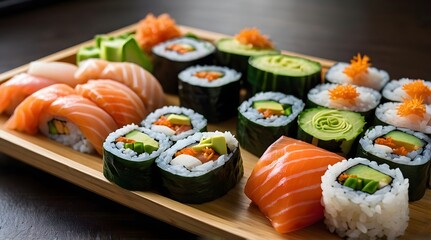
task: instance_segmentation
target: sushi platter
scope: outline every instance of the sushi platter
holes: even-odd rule
[[[330,233],[322,221],[305,228],[285,234],[277,233],[271,225],[270,221],[260,212],[257,206],[251,203],[244,193],[244,186],[259,158],[244,149],[241,149],[241,156],[244,167],[244,174],[238,184],[225,195],[212,201],[200,204],[185,204],[166,197],[156,191],[131,191],[118,186],[107,180],[103,173],[103,164],[102,157],[96,154],[85,154],[64,146],[41,135],[31,135],[7,129],[0,127],[0,151],[21,161],[72,183],[107,198],[172,225],[205,237],[220,237],[230,239],[339,239],[338,235]],[[408,227],[401,239],[425,239],[431,237],[431,191],[427,189],[424,197],[418,201],[409,202],[410,216]],[[82,47],[94,44],[93,39],[43,58],[39,61],[53,61],[75,63],[77,51]],[[191,33],[209,41],[214,41],[227,36],[222,34],[184,26],[180,26],[182,33]],[[208,131],[229,131],[235,134],[237,119],[235,117],[216,123],[208,124]],[[336,62],[329,60],[283,51],[289,55],[303,57],[321,63],[323,75]],[[30,65],[24,65],[10,71],[0,74],[0,83],[4,82],[16,75],[27,71]],[[131,25],[108,34],[114,36],[133,32],[137,25]],[[166,105],[179,105],[178,95],[170,94],[165,94]],[[9,117],[5,115],[0,115],[0,126],[4,125]]]

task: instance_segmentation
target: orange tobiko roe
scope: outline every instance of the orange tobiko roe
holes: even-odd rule
[[[400,116],[404,117],[410,115],[415,115],[421,118],[423,118],[426,112],[426,108],[422,98],[412,98],[414,99],[410,99],[406,100],[401,104],[397,107],[397,114]]]
[[[359,75],[368,71],[368,69],[371,65],[370,63],[371,59],[366,55],[363,56],[363,57],[358,53],[357,55],[353,57],[354,58],[350,61],[350,65],[345,68],[343,72],[347,75],[353,79],[354,78]]]
[[[258,29],[256,28],[246,28],[242,30],[236,36],[235,34],[235,39],[239,41],[241,43],[247,45],[252,45],[252,46],[257,48],[272,49],[274,48],[273,43],[269,40],[268,36],[262,35]]]
[[[335,100],[340,99],[352,101],[356,101],[355,100],[359,95],[360,94],[356,91],[356,87],[352,85],[347,84],[345,85],[340,85],[330,90],[328,90],[330,98],[330,100]]]
[[[143,19],[137,25],[135,37],[138,42],[140,46],[145,52],[150,53],[153,46],[165,41],[181,36],[181,32],[173,19],[167,14],[162,14],[157,17],[150,13]]]

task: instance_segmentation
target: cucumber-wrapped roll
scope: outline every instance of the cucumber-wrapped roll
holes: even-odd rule
[[[379,165],[375,162],[361,157],[357,157],[342,161],[330,166],[326,172],[322,177],[322,204],[325,210],[325,224],[331,232],[336,232],[340,237],[350,239],[396,239],[403,235],[408,225],[409,217],[408,191],[409,185],[409,180],[405,178],[399,169],[392,169],[386,164]]]
[[[219,122],[230,118],[236,115],[237,108],[240,100],[240,81],[241,74],[235,70],[224,67],[214,66],[193,66],[182,71],[179,75],[179,97],[181,106],[195,110],[205,116],[209,122]]]
[[[372,123],[375,115],[374,111],[380,102],[381,98],[381,94],[377,91],[371,88],[364,87],[347,84],[338,84],[327,83],[323,84],[319,84],[308,92],[308,96],[307,107],[314,107],[319,106],[336,109],[357,112],[364,116],[367,122],[368,123]]]
[[[380,164],[387,164],[392,168],[399,168],[405,177],[409,179],[410,184],[409,193],[409,201],[415,201],[421,199],[424,195],[428,185],[431,154],[431,139],[426,135],[420,132],[416,132],[403,128],[397,128],[393,126],[382,126],[378,125],[366,131],[364,135],[359,141],[359,146],[357,155],[365,157]]]
[[[153,185],[155,166],[155,159],[171,145],[171,141],[163,134],[154,132],[148,129],[132,124],[123,127],[113,132],[108,136],[103,144],[103,174],[108,180],[124,188],[131,190],[149,190]]]
[[[241,85],[245,88],[249,87],[246,80],[248,65],[248,59],[252,56],[267,54],[278,54],[280,51],[275,48],[271,40],[266,36],[261,34],[259,30],[255,28],[247,28],[240,31],[235,37],[227,38],[221,38],[215,42],[216,50],[216,56],[217,64],[237,70],[242,74]]]
[[[305,100],[310,89],[321,82],[321,64],[304,58],[280,54],[265,54],[267,55],[262,55],[250,57],[247,77],[252,89],[253,94],[263,91],[275,91],[293,95],[303,100]]]
[[[418,98],[422,98],[425,104],[431,104],[431,82],[417,79],[417,80],[407,78],[403,78],[398,80],[392,80],[386,84],[382,91],[382,95],[384,100],[388,101],[397,102],[401,102],[407,99]]]
[[[191,66],[198,65],[213,64],[214,58],[215,46],[209,42],[193,38],[183,37],[181,38],[177,38],[163,42],[155,46],[152,50],[153,54],[154,76],[158,79],[166,93],[173,94],[178,94],[178,74],[183,70]]]
[[[330,67],[325,76],[325,81],[333,83],[344,84],[346,83],[372,88],[378,91],[382,89],[389,80],[389,75],[386,71],[382,70],[372,67],[370,63],[371,59],[367,55],[362,56],[359,54],[354,56],[350,63],[341,62],[337,63]]]
[[[161,177],[162,188],[171,199],[186,203],[201,203],[213,200],[225,194],[236,185],[243,175],[243,165],[238,144],[238,142],[230,132],[219,132],[199,132],[184,139],[178,141],[161,155],[156,161]]]
[[[152,130],[153,131],[162,133],[168,136],[174,142],[192,135],[197,132],[202,132],[207,130],[207,121],[204,116],[198,113],[191,109],[175,106],[165,106],[158,109],[148,115],[141,123],[141,125]]]
[[[304,106],[303,101],[293,96],[277,92],[262,92],[255,95],[246,101],[243,102],[238,109],[237,131],[237,137],[241,147],[257,156],[261,156],[266,149],[281,136],[296,136],[297,126],[296,120],[299,113],[303,110]]]
[[[353,147],[357,142],[357,138],[364,130],[365,122],[364,118],[361,114],[349,111],[343,110],[330,109],[321,107],[306,109],[298,116],[298,134],[297,138],[306,142],[312,143],[314,145],[339,154],[345,156],[349,156],[352,152]]]

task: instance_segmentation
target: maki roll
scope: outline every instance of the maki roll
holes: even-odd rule
[[[427,105],[423,103],[423,99],[412,98],[414,99],[409,99],[402,102],[387,102],[379,105],[376,110],[376,120],[377,124],[384,125],[392,125],[398,127],[407,128],[412,130],[417,131],[423,132],[427,134],[431,134],[431,127],[430,123],[431,117],[431,105]]]
[[[178,75],[179,81],[179,95],[180,105],[187,108],[190,108],[202,114],[207,118],[209,122],[219,122],[230,118],[236,115],[236,111],[240,100],[240,81],[241,73],[225,67],[211,66],[195,66],[187,68]]]
[[[321,64],[304,58],[280,54],[267,54],[250,57],[247,78],[252,90],[252,94],[263,91],[275,91],[293,95],[303,100],[306,98],[308,91],[316,85],[321,82]]]
[[[356,56],[354,56],[350,63],[351,64],[342,62],[337,63],[331,67],[329,69],[325,76],[325,80],[328,82],[341,84],[348,83],[360,86],[368,87],[380,91],[383,87],[389,80],[389,75],[386,71],[382,70],[372,67],[370,63],[371,59],[367,55],[362,56],[359,54]]]
[[[238,109],[237,131],[237,136],[241,146],[243,148],[257,156],[261,156],[268,147],[275,141],[282,136],[296,136],[297,126],[296,120],[299,113],[303,110],[304,106],[303,101],[293,96],[277,92],[262,92],[255,95],[246,101],[243,102]]]
[[[375,162],[363,158],[357,157],[337,163],[329,167],[323,176],[321,185],[322,191],[322,203],[325,209],[325,218],[324,222],[331,232],[335,232],[340,236],[344,238],[355,239],[374,239],[379,238],[394,239],[404,234],[408,225],[409,215],[408,192],[409,184],[409,180],[404,178],[399,169],[390,169],[387,164],[379,165]]]
[[[209,42],[193,38],[186,37],[182,37],[169,40],[156,45],[152,50],[153,54],[154,76],[158,79],[166,93],[173,94],[178,94],[178,74],[183,70],[190,66],[199,65],[212,64],[215,50],[215,47]]]
[[[153,185],[155,166],[155,159],[171,145],[170,140],[163,134],[154,132],[134,124],[130,124],[110,133],[103,144],[103,174],[107,179],[121,187],[131,190],[149,190]]]
[[[377,91],[371,88],[364,87],[347,84],[338,84],[326,83],[324,84],[320,84],[309,91],[307,105],[310,107],[322,106],[323,107],[332,108],[342,110],[347,110],[360,113],[364,116],[367,122],[371,123],[374,117],[374,111],[380,102],[381,94]]]
[[[141,125],[152,130],[153,131],[162,133],[168,136],[174,142],[192,135],[197,132],[202,132],[207,130],[207,121],[204,116],[190,109],[182,107],[174,106],[165,106],[158,109],[148,115],[141,123]]]
[[[241,82],[244,87],[247,88],[247,83],[245,77],[247,76],[248,62],[249,57],[258,55],[269,54],[278,54],[280,50],[276,50],[271,40],[266,36],[261,34],[257,28],[247,28],[242,30],[236,35],[232,38],[222,38],[215,42],[216,50],[216,58],[217,64],[231,68],[232,68],[238,71],[242,74],[242,78]]]
[[[426,135],[420,132],[416,132],[403,128],[397,128],[393,126],[376,126],[366,131],[364,136],[359,141],[358,156],[365,157],[380,164],[387,164],[392,168],[399,168],[403,174],[404,177],[409,179],[410,184],[409,193],[409,201],[415,201],[420,199],[424,196],[428,183],[428,173],[431,161],[431,139]]]
[[[184,139],[178,141],[161,155],[156,161],[161,176],[162,186],[168,196],[175,200],[186,203],[201,203],[213,200],[225,194],[236,185],[243,175],[243,165],[238,144],[238,142],[230,132],[219,132],[199,132]]]
[[[317,146],[344,156],[349,156],[352,152],[351,150],[356,143],[357,138],[364,130],[365,122],[364,118],[361,114],[344,110],[331,109],[320,107],[306,109],[300,113],[298,119],[298,134],[297,138]]]
[[[416,80],[405,78],[398,80],[393,80],[386,84],[382,91],[382,94],[385,100],[390,101],[397,102],[401,102],[407,99],[418,98],[422,98],[425,104],[431,104],[431,82],[426,81],[422,80]]]

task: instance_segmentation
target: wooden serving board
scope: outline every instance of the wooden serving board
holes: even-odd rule
[[[270,223],[250,201],[243,192],[244,185],[258,158],[241,148],[241,153],[244,163],[244,176],[238,184],[226,195],[211,202],[200,204],[183,204],[162,196],[155,192],[130,191],[119,187],[106,180],[102,173],[102,160],[100,156],[84,154],[63,146],[40,135],[34,136],[7,130],[2,127],[7,119],[6,115],[0,115],[0,151],[19,160],[100,195],[175,226],[205,237],[219,237],[233,239],[338,239],[338,235],[329,233],[322,221],[306,228],[287,234],[279,234],[272,227]],[[410,203],[410,219],[408,228],[402,239],[425,239],[431,237],[431,191],[427,190],[425,196],[419,201]],[[59,61],[75,63],[75,54],[81,46],[93,44],[93,41],[89,41],[38,60],[45,61]],[[215,40],[227,35],[181,26],[183,33],[190,32],[209,40]],[[228,130],[235,133],[236,118],[217,124],[211,124],[207,127],[210,131],[217,130]],[[24,65],[0,75],[0,83],[9,79],[16,74],[27,71],[29,65]],[[335,62],[332,61],[285,51],[286,54],[301,56],[320,62],[325,72]],[[117,35],[135,30],[135,24],[108,34]],[[166,99],[169,105],[178,105],[178,100],[176,96],[167,95]]]

